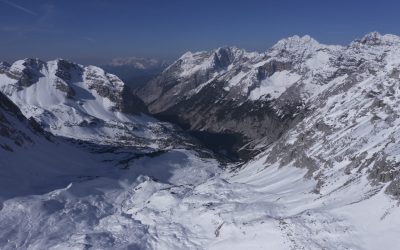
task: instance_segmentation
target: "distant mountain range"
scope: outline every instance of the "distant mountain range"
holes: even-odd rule
[[[128,57],[124,58],[116,58],[112,60],[109,64],[101,65],[103,69],[118,76],[129,86],[134,89],[143,85],[156,76],[162,72],[169,64],[169,62],[165,60],[156,59],[152,59],[133,57]]]

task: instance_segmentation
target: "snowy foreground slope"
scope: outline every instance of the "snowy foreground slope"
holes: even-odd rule
[[[232,48],[228,54],[219,50],[216,61],[213,52],[187,54],[163,73],[157,81],[180,72],[179,81],[162,91],[156,102],[147,102],[152,113],[166,99],[183,108],[179,97],[205,99],[204,89],[224,89],[230,93],[219,101],[232,104],[227,116],[236,110],[245,115],[254,115],[241,109],[253,108],[259,112],[268,105],[268,116],[251,121],[271,121],[262,124],[275,136],[265,135],[248,127],[236,130],[251,139],[247,146],[253,150],[251,158],[239,163],[223,163],[174,126],[160,122],[146,115],[120,109],[109,97],[98,97],[88,81],[73,81],[68,84],[77,93],[80,87],[92,93],[95,99],[85,99],[84,95],[76,95],[72,99],[61,97],[55,92],[47,96],[42,88],[43,96],[31,102],[27,97],[38,96],[30,92],[55,75],[41,66],[39,80],[28,86],[10,80],[9,76],[19,64],[0,66],[4,72],[0,87],[22,110],[24,115],[32,115],[47,131],[81,141],[77,143],[47,134],[33,120],[29,122],[9,100],[0,95],[0,165],[0,249],[263,249],[397,249],[400,244],[400,210],[399,206],[400,184],[399,140],[400,122],[399,97],[400,37],[372,33],[346,47],[321,45],[309,37],[284,39],[267,52],[266,57]],[[119,144],[113,137],[118,134],[96,126],[71,126],[78,132],[69,134],[70,127],[62,124],[70,118],[58,111],[70,109],[80,118],[95,117],[105,123],[136,124],[144,131],[153,126],[160,128],[140,136],[135,132]],[[244,80],[214,81],[239,71],[231,68],[250,68],[249,75],[242,74]],[[269,73],[259,79],[251,77],[253,67],[262,66]],[[220,109],[219,103],[209,99],[200,110]],[[280,113],[298,110],[292,118],[279,119]],[[257,85],[263,89],[256,94],[242,86]],[[166,94],[172,89],[176,91],[182,87],[177,100]],[[210,76],[217,78],[197,86],[190,85]],[[288,109],[284,104],[293,97],[299,99]],[[231,64],[230,52],[243,61]],[[180,108],[172,108],[169,114],[182,115]],[[40,101],[54,96],[60,98],[50,103]],[[33,113],[31,106],[37,107],[41,112]],[[45,122],[53,122],[60,126],[47,126]],[[206,123],[211,124],[213,120],[205,116]],[[47,111],[52,119],[45,120]],[[96,112],[90,109],[96,103]]]
[[[305,171],[289,167],[279,169],[274,166],[264,168],[264,157],[252,162],[243,170],[233,174],[222,173],[215,160],[201,160],[186,151],[173,151],[155,158],[145,158],[134,163],[132,169],[119,178],[102,177],[74,183],[43,195],[18,197],[4,201],[0,215],[1,245],[6,249],[200,249],[380,249],[396,249],[399,243],[398,228],[400,215],[397,202],[381,192],[365,198],[365,192],[371,188],[365,178],[355,185],[348,186],[326,195],[319,195],[313,192],[317,182],[303,179]],[[153,178],[136,174],[141,171],[154,173]]]

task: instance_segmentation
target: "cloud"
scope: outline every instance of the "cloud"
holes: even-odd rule
[[[9,1],[5,0],[0,0],[0,2],[1,2],[10,6],[21,11],[34,16],[38,16],[39,15],[35,12],[31,10],[19,5]]]

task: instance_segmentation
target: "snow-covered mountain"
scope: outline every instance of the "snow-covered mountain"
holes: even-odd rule
[[[136,92],[148,105],[150,111],[158,116],[184,124],[192,130],[237,135],[239,147],[255,139],[268,138],[269,143],[273,142],[300,120],[313,105],[318,96],[331,87],[350,81],[359,82],[380,72],[390,79],[390,75],[395,75],[400,39],[396,36],[371,33],[347,46],[333,46],[321,44],[309,36],[294,36],[280,41],[264,53],[250,53],[234,47],[222,48],[208,52],[186,53],[163,72],[160,76]]]
[[[8,169],[18,169],[25,155],[43,164],[30,168],[24,166],[25,179],[36,178],[39,166],[64,172],[61,184],[55,185],[50,175],[44,175],[46,189],[31,195],[20,190],[12,195],[5,196],[0,206],[0,247],[7,249],[205,249],[397,249],[400,242],[399,234],[400,214],[399,204],[400,190],[400,134],[400,36],[382,35],[374,32],[345,46],[323,45],[308,36],[283,39],[264,53],[250,53],[237,48],[222,48],[209,52],[187,53],[171,65],[157,78],[136,93],[147,103],[150,112],[160,117],[187,125],[191,130],[203,133],[206,140],[221,144],[223,149],[236,142],[235,152],[250,151],[240,162],[222,162],[173,125],[160,122],[147,115],[124,111],[117,102],[122,84],[109,80],[111,76],[96,67],[96,76],[86,79],[87,68],[80,66],[82,79],[65,82],[73,91],[61,91],[54,87],[53,71],[46,70],[53,62],[43,63],[48,66],[32,66],[13,77],[14,68],[24,63],[0,64],[0,86],[28,117],[33,116],[48,132],[86,141],[80,144],[67,142],[43,132],[33,118],[29,123],[8,100],[0,108],[0,154],[0,159],[9,154],[1,164],[6,171],[0,175],[0,183],[7,178]],[[123,124],[131,134],[122,141],[119,127],[90,125],[83,129],[79,126],[71,134],[67,125],[51,128],[51,122],[68,121],[69,116],[64,116],[70,109],[73,117],[93,116],[107,124]],[[59,156],[45,158],[29,141],[37,141],[40,136],[43,145],[59,145],[80,154],[65,161],[72,170],[57,167],[52,161]],[[110,91],[118,97],[105,97],[98,93],[98,87],[90,87],[93,81],[101,85],[114,86]],[[221,135],[237,135],[236,141],[221,141]],[[21,139],[28,147],[29,152],[16,150]],[[93,99],[87,98],[82,92],[93,94]],[[141,134],[128,126],[139,127]],[[74,165],[73,158],[84,165]],[[64,155],[76,155],[66,150]]]
[[[400,65],[400,37],[393,35],[382,35],[374,31],[346,46],[332,46],[320,44],[309,36],[300,37],[296,36],[281,40],[270,49],[263,54],[251,53],[235,48],[222,48],[209,52],[187,53],[165,70],[162,75],[137,92],[149,106],[150,111],[159,115],[172,116],[182,123],[189,124],[191,130],[225,133],[237,133],[245,138],[247,145],[239,150],[251,149],[253,153],[267,149],[268,164],[292,165],[309,168],[309,175],[320,178],[319,186],[323,186],[324,176],[331,174],[323,171],[339,166],[348,174],[353,171],[361,172],[366,171],[371,179],[376,182],[391,183],[386,190],[392,194],[399,196],[400,176],[397,135],[399,120],[398,100],[400,96],[398,92]],[[355,176],[349,175],[347,182]]]
[[[157,147],[164,144],[160,141],[167,141],[172,138],[165,133],[170,125],[161,123],[146,115],[147,109],[143,102],[133,94],[129,88],[116,76],[105,72],[100,68],[92,66],[86,67],[63,60],[44,62],[37,59],[24,59],[16,62],[11,65],[1,64],[0,77],[0,90],[16,103],[26,117],[33,117],[47,130],[56,135],[93,142],[99,144],[123,144],[146,147],[153,145]]]

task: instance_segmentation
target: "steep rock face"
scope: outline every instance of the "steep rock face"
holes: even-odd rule
[[[95,90],[100,96],[108,99],[116,105],[111,109],[114,111],[119,111],[123,113],[131,114],[135,114],[146,113],[147,109],[144,103],[140,99],[133,95],[131,90],[116,76],[105,72],[99,68],[90,66],[85,69],[83,77],[85,82],[87,82],[89,90]]]
[[[0,92],[0,135],[2,138],[2,142],[0,146],[3,150],[6,150],[12,152],[14,151],[13,146],[21,146],[27,143],[33,143],[33,141],[26,132],[17,129],[15,122],[25,124],[29,128],[29,123],[17,107],[4,95]],[[29,132],[33,132],[33,127],[30,127],[32,130]]]

